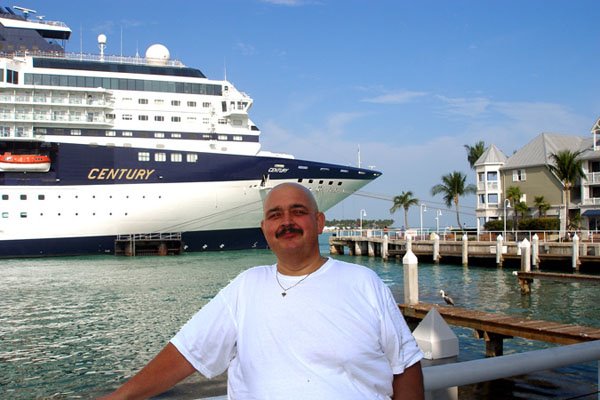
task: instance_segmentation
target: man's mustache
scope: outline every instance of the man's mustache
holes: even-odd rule
[[[275,237],[278,238],[283,235],[290,233],[303,234],[303,230],[300,228],[294,225],[285,225],[278,229],[275,234]]]

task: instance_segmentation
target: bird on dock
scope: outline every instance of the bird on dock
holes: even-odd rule
[[[440,294],[441,296],[448,305],[450,305],[454,306],[455,304],[452,298],[445,294],[444,290],[440,290]]]

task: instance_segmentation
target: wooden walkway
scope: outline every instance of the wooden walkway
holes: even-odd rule
[[[561,281],[584,281],[600,283],[600,275],[571,274],[561,273],[537,272],[524,272],[520,271],[516,273],[518,277],[524,279],[547,279]]]
[[[549,321],[535,320],[509,316],[497,313],[490,313],[457,307],[439,305],[424,303],[419,303],[415,305],[399,304],[400,308],[407,321],[421,321],[434,306],[448,324],[474,329],[477,337],[486,340],[486,356],[497,356],[503,354],[502,340],[506,338],[521,337],[526,339],[559,344],[572,344],[600,339],[600,328],[563,324]]]

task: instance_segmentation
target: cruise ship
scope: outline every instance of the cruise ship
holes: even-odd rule
[[[64,50],[72,31],[66,24],[36,16],[36,11],[22,7],[0,6],[0,258],[58,255],[114,254],[123,240],[131,246],[145,238],[176,238],[184,251],[219,251],[268,247],[260,229],[263,198],[274,185],[283,182],[298,182],[313,191],[321,210],[327,210],[382,174],[373,170],[297,159],[292,156],[261,150],[259,129],[248,115],[254,100],[228,81],[207,78],[200,70],[171,59],[168,49],[162,44],[152,44],[143,56],[126,57],[105,55],[106,35],[98,35],[98,54],[68,53]]]

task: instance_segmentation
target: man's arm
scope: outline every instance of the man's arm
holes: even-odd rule
[[[393,382],[393,400],[420,400],[424,399],[423,376],[420,361],[405,369],[402,374],[394,375]]]
[[[163,392],[193,373],[195,369],[176,348],[175,346],[170,343],[165,346],[161,352],[133,377],[113,393],[101,398],[103,400],[145,399]]]

